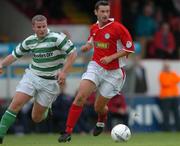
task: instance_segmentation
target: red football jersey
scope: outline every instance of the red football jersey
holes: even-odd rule
[[[131,36],[127,29],[121,24],[112,20],[109,20],[109,21],[105,26],[101,27],[100,28],[97,21],[97,23],[92,25],[90,30],[90,34],[88,40],[89,43],[93,44],[94,49],[94,53],[92,59],[92,60],[97,62],[99,65],[108,70],[110,70],[117,69],[126,65],[126,62],[127,56],[114,60],[108,64],[102,64],[100,61],[100,59],[106,56],[109,56],[119,51],[120,50],[124,50],[128,52],[134,52],[134,47]]]

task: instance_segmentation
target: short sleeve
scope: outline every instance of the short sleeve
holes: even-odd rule
[[[64,33],[60,33],[58,36],[57,41],[57,47],[61,50],[65,52],[67,53],[65,54],[68,54],[74,51],[75,49],[76,51],[76,48],[70,39],[68,39],[66,35]]]
[[[16,59],[17,57],[17,59],[22,57],[22,56],[28,52],[29,52],[29,49],[27,45],[26,44],[26,40],[22,41],[24,42],[19,43],[16,47],[12,52],[12,54]]]
[[[124,50],[128,52],[134,52],[135,49],[134,46],[132,38],[129,32],[126,27],[121,24],[118,24],[117,27],[119,38],[121,41],[124,47],[123,51]]]

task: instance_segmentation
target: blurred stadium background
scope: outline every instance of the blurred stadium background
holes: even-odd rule
[[[180,0],[110,0],[112,11],[112,15],[117,21],[121,21],[129,30],[133,37],[136,49],[136,52],[130,58],[128,67],[126,68],[127,74],[127,80],[123,90],[127,105],[127,111],[128,118],[127,123],[131,129],[135,132],[143,131],[148,132],[161,131],[161,125],[163,121],[162,114],[159,105],[159,81],[158,77],[165,59],[169,59],[170,67],[180,75],[180,65],[179,61],[180,57]],[[35,132],[40,133],[55,133],[60,131],[63,127],[69,106],[70,105],[78,87],[81,76],[84,71],[92,53],[92,52],[82,54],[79,50],[81,45],[85,43],[87,39],[89,31],[89,26],[97,20],[93,13],[94,9],[94,5],[97,0],[39,0],[0,0],[0,60],[12,51],[12,50],[19,42],[32,33],[31,26],[31,18],[36,14],[44,14],[48,19],[49,27],[52,31],[63,32],[67,34],[73,41],[77,47],[79,56],[74,65],[67,81],[67,85],[63,96],[59,95],[59,100],[54,105],[52,117],[40,124],[33,124],[30,117],[31,103],[28,104],[24,107],[19,115],[18,120],[10,130],[9,133],[23,134]],[[2,75],[0,75],[0,115],[2,115],[13,95],[17,84],[21,78],[25,68],[28,67],[28,63],[31,58],[27,56],[8,67],[7,67]],[[157,53],[156,34],[161,28],[161,24],[164,24],[164,22],[168,25],[173,36],[173,44],[170,53],[164,58],[161,53]],[[83,113],[82,118],[79,122],[75,130],[76,133],[87,133],[91,132],[96,116],[93,111],[91,101],[89,101]],[[114,124],[121,123],[124,118],[121,114],[120,118],[116,116],[112,117],[109,127],[106,128],[108,132]],[[174,118],[172,117],[170,121],[171,125],[171,131],[175,131]],[[123,108],[118,106],[117,108]],[[87,119],[90,124],[88,124]]]

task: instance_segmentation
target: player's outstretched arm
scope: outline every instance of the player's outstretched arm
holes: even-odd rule
[[[93,44],[87,43],[81,47],[81,51],[83,52],[87,52],[88,51],[94,46],[91,45]]]
[[[17,60],[11,53],[10,55],[9,55],[3,59],[0,63],[0,75],[3,71],[3,67],[4,67],[8,66]]]
[[[124,56],[128,56],[131,52],[128,52],[123,50],[121,51],[120,51],[109,56],[106,56],[100,59],[101,63],[106,64],[110,63],[111,62],[116,59],[120,58]]]
[[[75,61],[75,60],[77,56],[77,52],[75,51],[73,51],[73,52],[69,54],[63,68],[58,74],[57,77],[59,85],[63,85],[64,84],[66,79],[66,75],[68,74],[70,69]]]
[[[75,51],[73,51],[73,52],[69,54],[66,61],[62,70],[63,72],[68,73],[73,64],[74,63],[77,56],[77,52]]]

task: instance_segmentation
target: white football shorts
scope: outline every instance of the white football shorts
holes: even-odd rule
[[[102,67],[94,61],[90,61],[88,65],[87,70],[82,76],[82,80],[85,79],[89,80],[95,83],[98,90],[99,90],[100,94],[106,98],[110,98],[109,99],[118,94],[121,90],[124,84],[126,76],[125,73],[122,68],[121,68],[114,70],[107,70]]]
[[[60,90],[59,86],[57,82],[57,80],[54,80],[44,79],[34,74],[28,69],[27,68],[23,77],[16,88],[17,93],[18,92],[21,92],[33,97],[35,98],[33,99],[41,105],[45,107],[51,107],[52,104],[56,99],[60,92]]]

